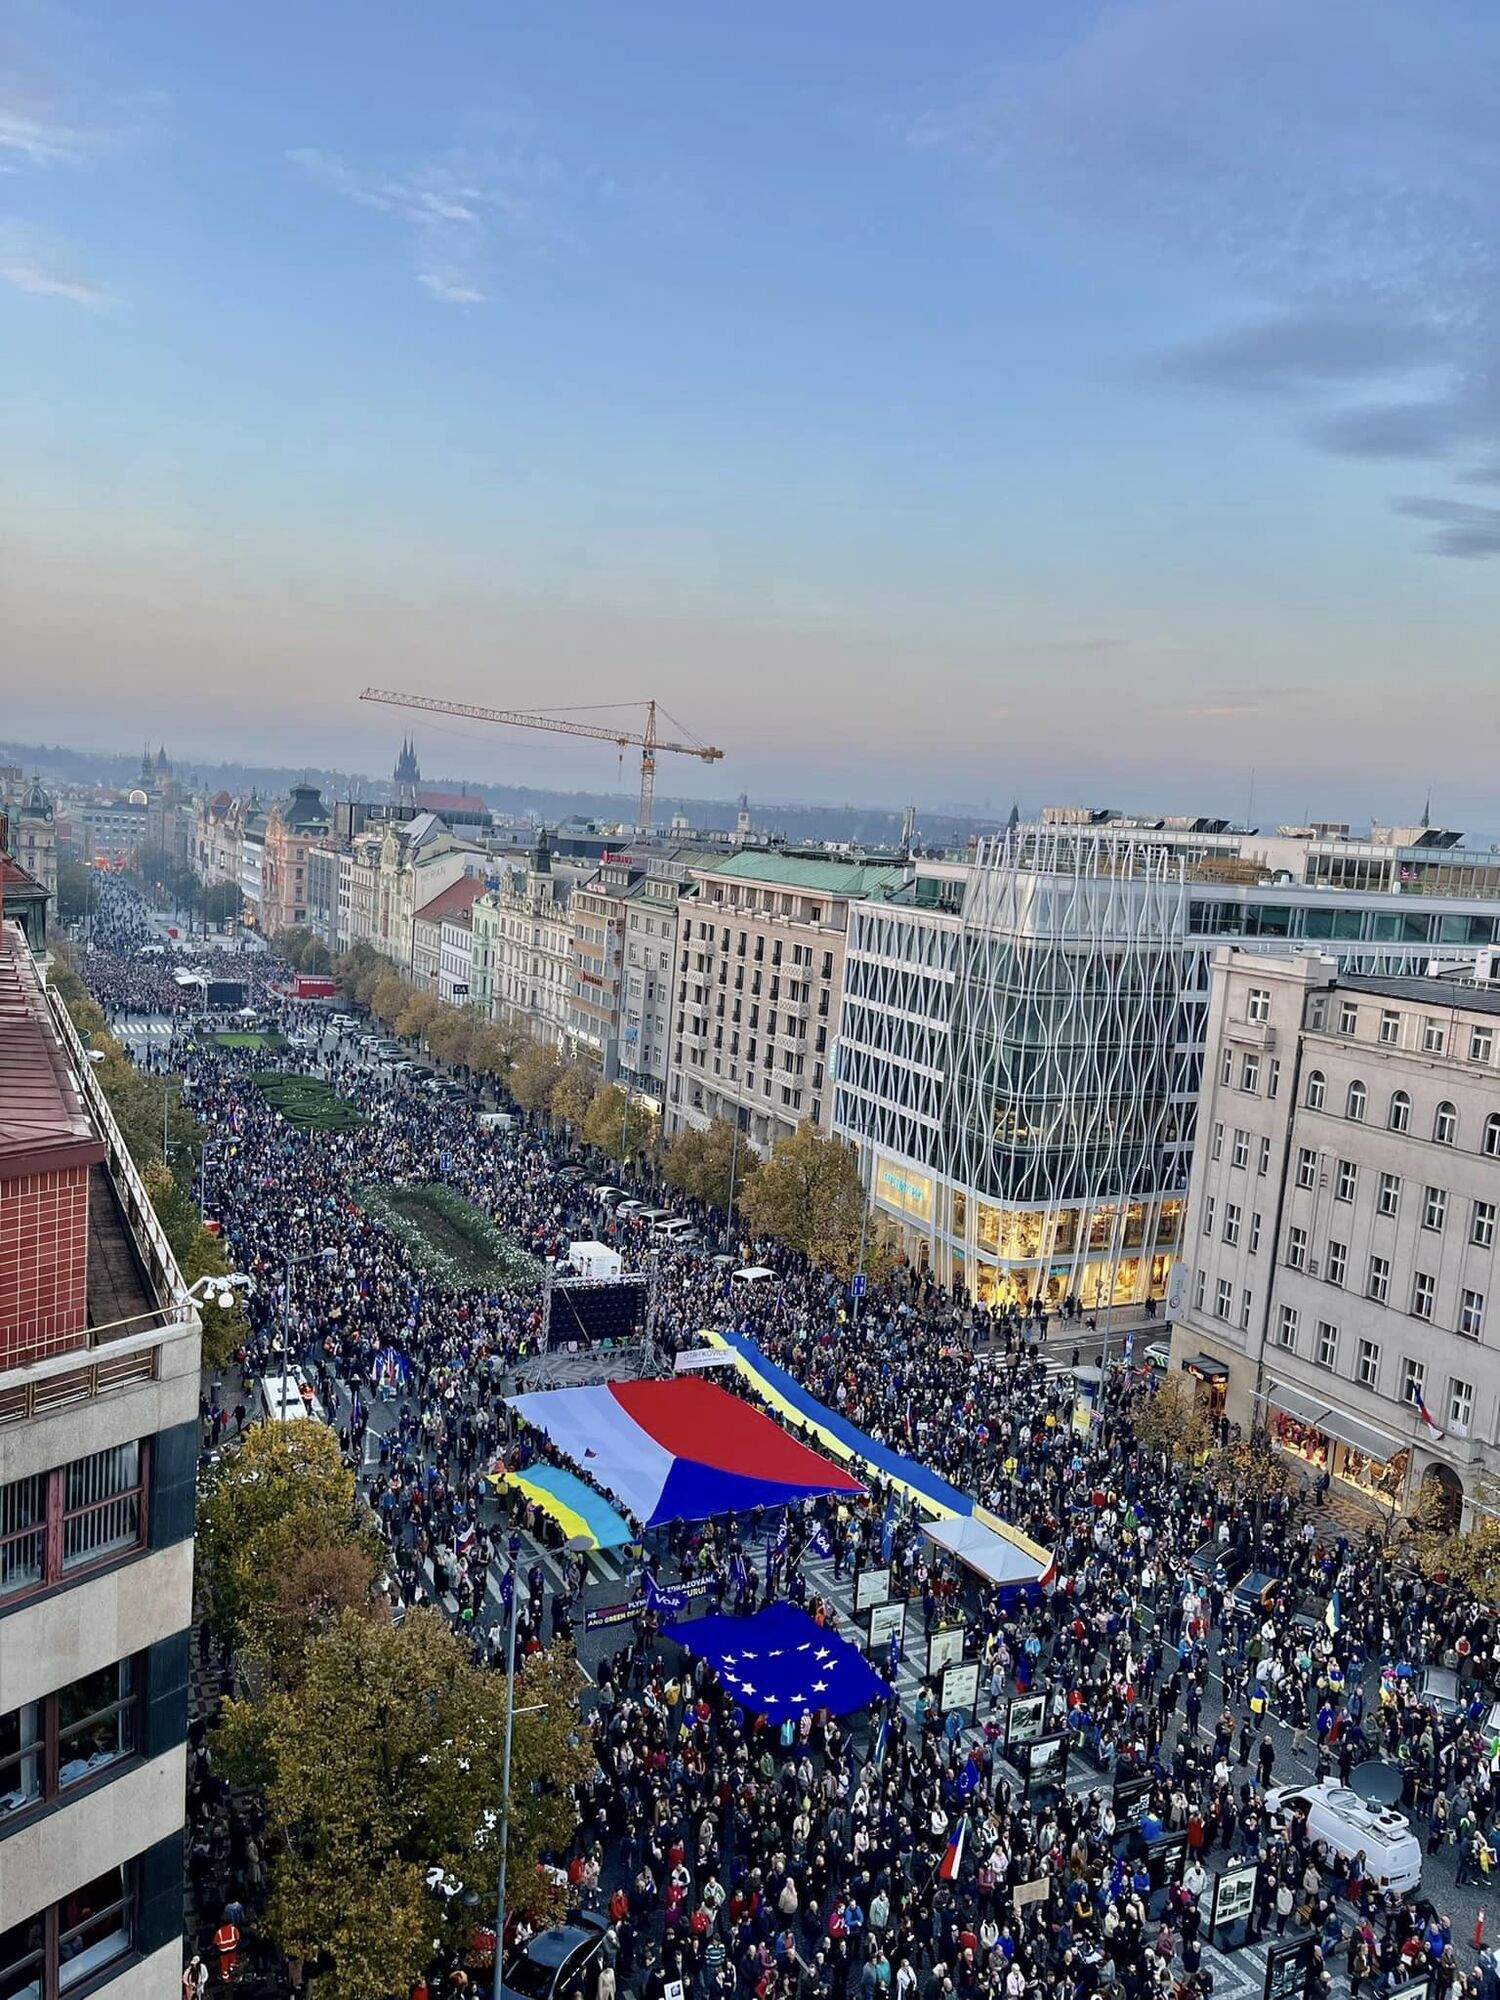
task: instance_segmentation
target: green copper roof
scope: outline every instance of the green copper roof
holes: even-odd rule
[[[862,897],[887,893],[903,883],[905,871],[901,866],[831,857],[826,859],[745,850],[716,865],[711,872],[722,877],[850,897]]]

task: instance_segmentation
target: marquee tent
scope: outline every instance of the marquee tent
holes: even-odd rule
[[[853,1476],[795,1440],[764,1414],[710,1382],[689,1374],[662,1381],[637,1381],[543,1391],[509,1398],[510,1408],[541,1431],[596,1484],[647,1528],[680,1519],[699,1520],[727,1511],[780,1507],[823,1493],[858,1495],[864,1490]]]
[[[989,1526],[977,1519],[937,1521],[923,1525],[927,1538],[956,1557],[963,1564],[997,1586],[1049,1585],[1055,1578],[1055,1561],[1052,1554],[1005,1524]]]
[[[819,1625],[800,1608],[780,1601],[769,1604],[751,1618],[713,1616],[665,1628],[665,1634],[711,1665],[732,1697],[744,1708],[778,1722],[823,1708],[838,1716],[888,1698],[892,1690],[854,1645]]]

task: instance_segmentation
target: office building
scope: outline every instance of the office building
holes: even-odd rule
[[[179,1991],[183,1907],[183,1862],[200,1322],[66,1013],[51,1002],[18,926],[0,928],[0,1993],[49,1999],[78,1989],[120,2000],[150,2000]]]

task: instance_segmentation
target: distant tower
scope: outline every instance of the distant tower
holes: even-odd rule
[[[409,738],[404,740],[393,773],[393,786],[396,803],[414,807],[416,803],[416,792],[421,780],[421,775],[413,743]]]
[[[903,853],[910,854],[915,834],[915,806],[910,804],[903,811],[900,833],[900,848]]]
[[[1007,822],[1008,828],[1013,831],[1020,825],[1020,816],[1018,802],[1013,802]]]
[[[164,745],[159,745],[155,763],[155,774],[158,780],[163,780],[171,774],[172,766],[165,751]]]
[[[532,859],[532,870],[535,875],[548,875],[551,871],[551,852],[549,838],[545,826],[541,826],[538,830],[535,848]]]

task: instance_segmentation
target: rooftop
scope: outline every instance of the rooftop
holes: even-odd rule
[[[441,814],[452,812],[487,817],[490,809],[484,800],[467,794],[422,788],[416,791],[415,802],[420,810]]]
[[[712,864],[707,871],[717,877],[812,891],[834,896],[862,897],[882,894],[900,885],[907,872],[901,864],[837,856],[821,857],[746,851]]]
[[[86,1111],[53,1028],[39,973],[18,923],[7,922],[0,926],[0,1179],[101,1161],[106,1152]]]
[[[465,876],[460,878],[416,911],[414,920],[437,923],[462,917],[471,920],[473,903],[485,893],[486,883],[479,877]]]
[[[1442,1010],[1470,1011],[1490,1015],[1500,1015],[1500,989],[1463,983],[1452,979],[1418,976],[1340,973],[1336,983],[1338,987]]]

